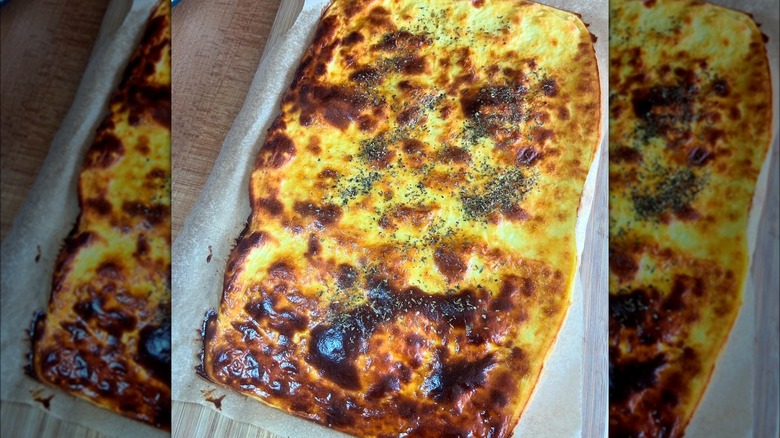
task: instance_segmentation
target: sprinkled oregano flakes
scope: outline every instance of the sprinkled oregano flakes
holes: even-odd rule
[[[656,165],[651,168],[651,177],[653,181],[649,184],[642,184],[640,188],[632,189],[631,197],[637,217],[641,220],[657,220],[660,215],[667,212],[679,212],[689,207],[706,183],[706,176],[698,176],[689,168],[681,168],[677,169]]]

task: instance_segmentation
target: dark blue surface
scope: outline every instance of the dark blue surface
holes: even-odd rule
[[[172,7],[174,7],[182,0],[171,0]],[[1,1],[9,1],[7,0],[0,0]]]

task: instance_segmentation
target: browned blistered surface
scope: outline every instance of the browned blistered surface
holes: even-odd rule
[[[763,36],[749,15],[696,1],[662,0],[646,2],[611,2],[610,27],[610,266],[609,331],[610,389],[609,428],[611,436],[682,436],[698,405],[739,311],[748,267],[747,227],[754,187],[771,139],[771,85]]]
[[[80,217],[56,260],[51,299],[46,313],[33,323],[33,353],[30,372],[41,381],[58,386],[73,394],[125,415],[165,429],[170,426],[170,7],[167,0],[162,2],[150,19],[140,44],[133,55],[110,102],[109,114],[99,127],[94,141],[88,150],[79,179]]]
[[[228,262],[220,310],[206,320],[203,371],[207,377],[293,413],[356,435],[459,433],[500,436],[512,430],[531,393],[570,301],[576,259],[574,232],[580,193],[599,137],[598,72],[589,32],[576,16],[528,2],[461,2],[422,6],[415,2],[343,2],[333,3],[323,17],[255,163],[250,185],[252,214]]]

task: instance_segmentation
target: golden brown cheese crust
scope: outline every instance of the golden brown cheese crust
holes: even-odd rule
[[[467,435],[499,437],[510,434],[528,401],[570,303],[576,259],[574,231],[581,190],[599,139],[599,82],[591,35],[575,15],[525,1],[334,1],[324,14],[256,160],[250,183],[251,216],[228,261],[219,313],[210,315],[204,326],[203,372],[207,378],[294,414],[358,436],[414,436]]]
[[[38,380],[58,387],[100,406],[164,429],[170,429],[170,2],[163,0],[151,16],[139,46],[133,55],[109,104],[109,113],[98,129],[93,143],[88,150],[78,183],[80,216],[58,257],[52,282],[52,294],[46,314],[34,322],[31,372]]]
[[[649,2],[613,1],[610,5],[610,277],[609,326],[610,393],[609,436],[682,436],[705,390],[719,354],[739,312],[748,265],[747,224],[755,184],[771,139],[771,84],[762,35],[751,18],[745,14],[696,1],[658,0]]]

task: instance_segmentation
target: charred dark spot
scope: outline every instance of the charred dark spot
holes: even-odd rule
[[[702,166],[714,158],[713,154],[705,148],[697,147],[691,150],[688,156],[688,161],[691,165],[698,166]]]
[[[610,321],[615,321],[623,327],[635,327],[645,320],[645,315],[650,305],[647,294],[643,289],[636,289],[629,292],[624,292],[616,294],[610,294],[609,299],[609,309]]]
[[[634,277],[639,267],[636,261],[627,253],[616,247],[609,247],[609,262],[610,270],[616,274],[622,282],[628,280]]]
[[[227,266],[227,272],[234,271],[246,257],[251,249],[253,248],[262,246],[265,242],[267,235],[263,232],[258,231],[252,232],[249,236],[245,236],[248,231],[248,227],[245,227],[237,239],[235,248],[231,253]]]
[[[168,174],[165,170],[159,168],[155,168],[148,172],[146,177],[149,179],[163,179],[167,178]]]
[[[438,402],[450,403],[457,402],[463,395],[484,385],[487,372],[497,364],[496,360],[492,354],[471,362],[463,359],[447,360],[447,350],[438,348],[434,365],[434,370],[426,379],[422,386],[428,397]]]
[[[692,301],[692,297],[699,297],[703,295],[704,284],[701,278],[696,278],[685,275],[676,275],[669,295],[664,299],[663,306],[664,310],[675,312],[685,308],[685,303]]]
[[[95,320],[98,327],[116,339],[120,339],[122,334],[135,329],[137,322],[136,316],[125,314],[119,309],[104,309],[101,299],[91,299],[93,300],[81,301],[74,305],[74,312],[84,321]]]
[[[516,161],[517,165],[526,166],[530,166],[540,157],[540,153],[536,149],[532,147],[524,147],[519,150],[516,157]]]
[[[208,248],[208,254],[206,260],[207,264],[208,262],[209,264],[212,259],[213,255],[213,250],[211,245],[209,245]]]
[[[150,247],[147,239],[145,235],[139,233],[136,243],[136,254],[139,256],[144,256],[148,254]]]
[[[416,75],[425,73],[427,64],[425,57],[415,56],[402,56],[404,57],[397,58],[393,60],[394,65],[394,69],[407,75]]]
[[[423,35],[419,35],[413,34],[407,31],[399,31],[383,35],[382,40],[374,47],[384,51],[390,51],[403,50],[414,51],[427,44],[431,44],[431,39]]]
[[[694,79],[688,77],[687,71],[678,71],[678,76],[682,77],[683,81],[677,85],[665,86],[659,86],[635,91],[632,97],[632,104],[634,113],[641,121],[641,128],[648,137],[663,136],[670,136],[671,147],[675,147],[678,140],[682,140],[688,137],[690,132],[690,124],[694,118],[693,101],[698,92],[698,88],[693,84]]]
[[[378,83],[382,80],[382,74],[377,69],[369,68],[360,69],[350,74],[349,78],[351,81],[367,85],[374,85]]]
[[[345,264],[341,264],[338,268],[337,279],[337,285],[341,288],[346,289],[351,288],[354,284],[358,277],[358,271],[353,267],[349,265]]]
[[[100,215],[106,216],[110,214],[112,210],[112,205],[106,198],[102,197],[96,198],[87,198],[86,203],[87,207],[93,209]]]
[[[315,256],[320,254],[321,249],[321,245],[317,236],[311,233],[308,240],[308,244],[307,255]]]
[[[723,79],[718,79],[713,82],[712,88],[714,92],[717,96],[724,97],[729,96],[730,92],[730,88],[727,82]]]
[[[642,156],[640,152],[634,148],[623,146],[619,146],[610,152],[609,160],[617,163],[622,162],[629,162],[634,163],[638,162],[642,160]]]
[[[155,204],[147,205],[141,202],[129,202],[125,201],[122,206],[123,211],[133,217],[140,217],[147,222],[148,225],[153,226],[162,223],[165,219],[170,218],[170,209],[167,205]]]
[[[533,281],[529,278],[522,278],[514,276],[509,276],[503,280],[499,294],[490,302],[490,309],[494,311],[506,311],[512,309],[513,305],[513,299],[518,296],[532,297],[534,293],[534,286]]]
[[[267,140],[260,150],[256,165],[259,167],[264,167],[279,168],[290,161],[296,155],[296,149],[293,140],[284,134],[280,133],[275,133]]]
[[[348,35],[344,38],[343,43],[346,46],[350,46],[356,44],[365,40],[364,36],[358,31],[353,31]]]
[[[322,324],[312,329],[312,340],[306,360],[316,368],[322,376],[347,389],[357,390],[361,387],[360,376],[355,362],[371,336],[379,325],[393,322],[399,315],[414,312],[418,312],[441,327],[463,327],[474,318],[476,308],[472,291],[465,291],[452,295],[433,296],[415,288],[411,288],[401,291],[392,290],[386,280],[372,280],[368,285],[368,302],[344,314],[328,325]],[[467,374],[466,383],[479,379],[469,377],[468,369],[459,374]],[[457,368],[447,376],[463,368]]]
[[[279,280],[290,281],[295,281],[296,278],[292,267],[288,264],[284,262],[274,262],[268,269],[268,273],[270,276]]]
[[[137,360],[147,368],[155,378],[159,379],[165,382],[170,382],[171,378],[171,326],[168,320],[157,326],[150,325],[143,328],[140,333],[139,347]]]
[[[59,325],[71,335],[71,342],[78,342],[84,339],[88,336],[87,328],[82,321],[77,321],[73,322],[61,322]]]
[[[318,175],[320,178],[327,179],[333,179],[338,177],[339,173],[335,170],[331,168],[326,168]]]
[[[321,20],[316,32],[314,40],[313,45],[314,46],[321,49],[328,41],[332,39],[335,34],[336,29],[338,24],[338,19],[334,16],[327,16]]]
[[[276,306],[276,302],[273,295],[266,295],[264,292],[264,297],[258,301],[251,301],[245,305],[244,309],[253,320],[259,324],[263,321],[267,321],[269,328],[274,330],[287,339],[292,339],[295,333],[304,330],[307,326],[308,321],[306,316],[297,312],[293,309],[282,308],[277,310]],[[257,334],[256,325],[248,323],[240,330],[246,336],[253,336]],[[248,331],[247,327],[255,331],[254,335]]]
[[[408,154],[414,154],[422,152],[425,148],[425,144],[419,140],[415,139],[405,139],[403,142],[402,150]]]
[[[554,132],[552,130],[544,128],[535,128],[532,135],[534,142],[542,146],[546,141],[550,139],[554,136]]]
[[[377,382],[368,388],[366,395],[366,399],[370,401],[376,401],[382,398],[388,393],[396,393],[400,388],[400,381],[398,377],[389,375],[382,378]]]
[[[556,81],[553,79],[546,79],[542,81],[541,86],[542,91],[546,96],[550,97],[554,97],[558,95],[558,89]]]
[[[499,407],[506,407],[509,401],[509,398],[507,394],[499,390],[492,390],[490,394],[490,399],[492,404]]]
[[[502,208],[502,212],[507,219],[514,220],[525,221],[531,219],[531,215],[524,209],[516,205],[514,205],[507,208]]]
[[[327,86],[302,84],[298,98],[298,102],[301,109],[300,122],[305,126],[310,126],[313,122],[315,114],[319,114],[326,122],[339,129],[343,130],[347,128],[351,122],[357,120],[363,110],[371,105],[373,101],[368,94],[362,91],[339,86]]]
[[[258,207],[266,211],[273,216],[278,216],[283,212],[284,208],[282,203],[277,199],[273,197],[263,198],[259,199],[258,203]]]
[[[434,252],[434,261],[441,273],[451,282],[461,280],[467,269],[467,265],[463,262],[458,253],[450,248],[444,247],[439,247]]]
[[[404,126],[408,126],[416,124],[423,112],[419,108],[415,106],[407,109],[403,111],[397,116],[397,120],[400,125]]]
[[[90,148],[87,154],[86,163],[86,167],[94,167],[107,168],[116,162],[124,153],[124,148],[121,140],[113,134],[109,132],[100,133]]]
[[[465,163],[471,161],[471,156],[469,152],[462,148],[449,146],[444,148],[441,153],[442,160],[445,162]]]
[[[245,238],[240,237],[236,247],[236,252],[241,254],[245,254],[252,248],[259,247],[264,243],[267,235],[263,232],[256,231],[251,234]]]
[[[122,280],[123,276],[121,267],[111,262],[103,262],[97,269],[97,274],[101,277],[113,280]]]
[[[242,341],[246,343],[247,342],[252,341],[260,337],[259,328],[254,321],[249,321],[245,322],[232,322],[231,324],[235,330],[242,334]]]
[[[349,413],[346,406],[341,403],[329,403],[326,412],[326,419],[328,426],[348,426],[353,425],[355,416]]]
[[[658,373],[666,364],[666,359],[664,354],[659,354],[651,359],[644,361],[636,361],[614,362],[612,357],[610,358],[609,377],[609,401],[611,405],[618,405],[624,403],[634,394],[656,385],[658,377]]]
[[[340,218],[342,213],[340,207],[333,205],[324,205],[320,206],[309,202],[301,202],[299,201],[294,204],[294,210],[305,217],[313,217],[318,224],[322,226],[327,226],[336,223]]]
[[[726,136],[723,130],[712,128],[705,128],[702,135],[707,144],[713,145],[719,140]]]

